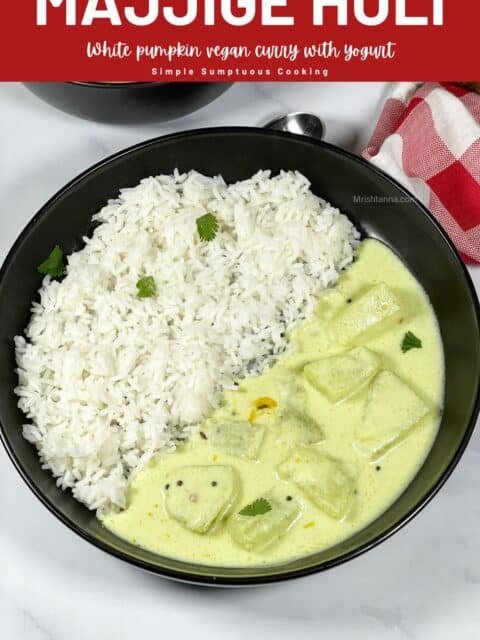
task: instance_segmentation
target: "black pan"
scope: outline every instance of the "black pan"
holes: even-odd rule
[[[26,228],[12,249],[0,273],[0,418],[3,441],[12,460],[23,478],[46,507],[70,528],[95,545],[128,562],[164,576],[195,583],[225,585],[261,584],[300,576],[329,568],[353,558],[383,541],[413,518],[436,494],[456,466],[471,436],[479,409],[480,355],[479,304],[469,276],[452,244],[425,208],[397,183],[362,160],[334,146],[289,134],[250,128],[222,128],[181,133],[143,143],[109,158],[82,174],[49,201]],[[16,406],[13,337],[21,333],[28,321],[30,305],[41,283],[36,267],[58,242],[68,253],[82,247],[82,237],[92,231],[91,216],[123,187],[135,185],[145,176],[171,172],[175,167],[184,172],[193,168],[208,175],[222,174],[228,182],[245,179],[260,169],[299,170],[311,180],[314,191],[347,213],[364,235],[380,239],[397,253],[427,291],[439,321],[446,356],[446,390],[445,409],[438,437],[422,469],[401,497],[377,520],[347,540],[319,553],[278,566],[253,569],[225,569],[194,565],[159,556],[136,547],[118,538],[102,527],[93,514],[76,502],[69,493],[59,490],[51,476],[41,469],[35,450],[21,436],[22,415]],[[372,197],[383,200],[383,205],[371,201]]]
[[[137,82],[116,83],[102,82],[80,82],[29,82],[24,85],[33,93],[44,101],[63,111],[82,118],[101,122],[130,124],[152,122],[161,122],[176,119],[191,113],[212,102],[230,87],[230,83]]]

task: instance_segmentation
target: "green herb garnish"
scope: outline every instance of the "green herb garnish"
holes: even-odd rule
[[[418,349],[422,348],[422,341],[410,331],[405,334],[402,343],[401,348],[403,353],[405,353],[412,349]]]
[[[53,278],[57,278],[64,275],[65,269],[64,258],[64,254],[61,248],[57,244],[50,254],[48,258],[37,267],[37,271],[41,274],[45,275],[49,275]]]
[[[216,217],[212,213],[208,213],[200,217],[196,221],[197,228],[201,239],[205,241],[212,241],[215,237],[217,233],[218,229],[218,222]]]
[[[255,516],[262,515],[272,510],[270,502],[264,498],[259,498],[252,503],[244,507],[239,513],[239,515],[246,516]]]
[[[154,278],[151,276],[145,276],[138,281],[136,285],[138,291],[136,295],[140,298],[149,298],[155,296],[157,292],[156,284]]]

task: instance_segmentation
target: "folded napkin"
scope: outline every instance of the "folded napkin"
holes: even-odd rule
[[[395,86],[393,93],[388,99],[364,157],[395,178],[412,192],[428,208],[450,236],[466,262],[480,264],[480,95],[454,84],[429,82],[421,85],[413,83],[401,83]]]

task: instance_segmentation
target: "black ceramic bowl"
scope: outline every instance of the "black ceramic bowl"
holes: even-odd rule
[[[143,82],[112,83],[104,82],[29,82],[24,85],[39,98],[65,112],[87,119],[101,122],[130,124],[135,123],[168,121],[187,115],[210,103],[227,90],[232,85],[228,83],[189,83]]]
[[[360,159],[330,145],[285,133],[245,128],[224,128],[181,133],[150,141],[115,155],[85,172],[64,188],[37,214],[14,245],[0,273],[0,419],[4,444],[22,477],[47,508],[69,527],[95,545],[126,561],[164,576],[201,584],[240,585],[266,583],[300,576],[329,568],[353,558],[384,540],[404,525],[427,504],[440,488],[458,463],[472,433],[479,408],[480,354],[479,305],[469,276],[451,243],[427,211],[398,184]],[[35,450],[21,436],[22,415],[17,408],[13,390],[16,384],[13,339],[28,323],[30,306],[41,283],[36,267],[58,242],[68,253],[82,247],[82,237],[92,231],[91,216],[123,187],[135,185],[145,176],[171,172],[175,168],[185,171],[194,168],[209,175],[222,174],[227,181],[245,179],[261,168],[299,170],[311,180],[314,191],[347,213],[364,235],[381,239],[398,254],[427,291],[439,321],[446,356],[446,387],[445,410],[437,439],[426,461],[414,480],[397,501],[374,522],[348,539],[322,552],[277,566],[241,569],[221,568],[195,565],[159,556],[125,542],[102,527],[95,517],[66,493],[59,490],[51,476],[41,469]],[[385,197],[387,205],[363,204],[362,198]]]

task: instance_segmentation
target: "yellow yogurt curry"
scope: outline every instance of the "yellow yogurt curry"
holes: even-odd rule
[[[276,564],[325,549],[348,537],[374,520],[396,500],[416,474],[434,442],[441,417],[444,388],[444,364],[442,346],[436,318],[423,289],[401,261],[382,243],[370,239],[361,243],[355,263],[342,275],[337,286],[319,299],[314,318],[300,326],[290,337],[291,348],[264,375],[239,381],[236,390],[225,392],[224,401],[175,453],[152,459],[130,484],[127,509],[102,515],[103,524],[120,537],[160,554],[200,564],[243,567]]]

